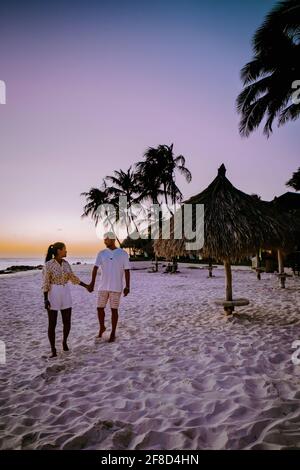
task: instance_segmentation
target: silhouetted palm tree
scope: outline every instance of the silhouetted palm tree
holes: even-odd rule
[[[128,227],[132,221],[137,231],[138,229],[135,220],[138,214],[132,212],[132,203],[139,203],[141,189],[136,175],[132,170],[130,166],[126,172],[120,169],[119,171],[114,171],[114,176],[108,176],[104,179],[114,184],[111,186],[107,186],[107,192],[111,199],[117,206],[119,199],[119,197],[124,196],[127,198],[127,204],[128,212],[120,213],[119,211],[119,217],[123,222],[126,226],[127,232],[129,236]]]
[[[173,214],[168,205],[168,198],[173,204],[182,200],[182,194],[175,181],[175,175],[177,170],[184,175],[187,181],[190,182],[192,177],[190,172],[185,166],[185,159],[182,155],[174,156],[172,143],[170,146],[166,145],[159,145],[157,148],[149,147],[144,154],[144,160],[136,163],[137,173],[137,178],[142,189],[140,195],[140,200],[150,200],[152,204],[157,204],[161,207],[161,196],[163,196],[166,204],[170,213]],[[162,214],[159,210],[158,219],[158,231],[162,226]],[[155,270],[158,271],[158,262],[156,254],[155,257]],[[152,233],[153,227],[150,219],[151,231],[151,236],[155,237],[157,233]],[[148,215],[151,220],[151,214]]]
[[[137,168],[137,176],[143,189],[141,193],[141,198],[151,199],[151,203],[160,204],[159,196],[164,196],[167,207],[169,198],[174,205],[177,202],[182,200],[182,194],[175,181],[176,171],[182,174],[189,183],[192,177],[190,172],[185,166],[185,158],[181,155],[175,157],[173,150],[173,144],[169,145],[159,145],[157,148],[149,147],[144,155],[144,161],[138,162],[136,166]],[[169,209],[171,213],[173,212]]]
[[[300,191],[300,166],[297,171],[293,173],[293,175],[291,179],[286,183],[286,185],[293,188],[297,191]]]
[[[144,153],[145,160],[137,163],[136,165],[137,171],[137,175],[138,183],[141,189],[141,193],[140,196],[142,201],[149,200],[154,204],[160,204],[160,196],[163,195],[163,191],[161,189],[161,184],[160,177],[157,166],[156,158],[155,149],[149,148],[147,152]]]
[[[111,214],[107,208],[107,204],[111,204],[117,209],[115,202],[109,193],[105,180],[103,182],[101,189],[96,188],[92,188],[87,192],[80,193],[81,195],[86,197],[87,202],[83,209],[84,211],[81,217],[83,218],[87,217],[91,217],[92,221],[93,219],[96,227],[101,220],[104,225],[108,225],[113,233],[115,232],[111,218]],[[121,243],[117,236],[115,237],[120,245]]]
[[[86,197],[87,203],[84,207],[83,217],[91,216],[96,226],[101,221],[105,224],[110,226],[112,231],[115,232],[109,211],[105,207],[106,203],[114,206],[118,220],[126,226],[127,234],[129,237],[129,232],[130,220],[134,224],[136,234],[140,231],[136,223],[137,217],[139,215],[139,224],[146,222],[148,227],[152,214],[148,212],[148,221],[146,216],[140,217],[140,213],[146,211],[141,205],[141,211],[138,215],[132,211],[132,205],[145,201],[161,205],[161,199],[163,196],[167,205],[169,198],[174,205],[178,201],[182,201],[182,194],[175,181],[175,173],[178,171],[185,176],[189,183],[191,180],[191,173],[185,166],[185,159],[182,155],[174,156],[173,149],[173,143],[169,146],[165,145],[161,145],[156,148],[148,148],[144,155],[144,161],[136,163],[136,173],[130,168],[126,171],[121,170],[117,171],[111,176],[107,176],[104,180],[101,188],[91,188],[89,192],[81,193]],[[119,196],[126,196],[127,200],[127,209],[123,211],[119,205]],[[162,215],[159,211],[159,228],[161,225]]]
[[[256,32],[253,39],[253,48],[254,56],[251,62],[245,65],[241,72],[244,88],[237,98],[237,108],[241,118],[239,130],[242,136],[247,136],[262,123],[263,119],[266,119],[264,126],[264,133],[268,138],[272,130],[272,125],[275,119],[278,118],[278,127],[289,121],[297,119],[300,114],[300,104],[293,99],[295,91],[292,87],[293,82],[300,79],[300,0],[288,0],[278,3],[267,16],[263,24]]]
[[[108,196],[105,185],[103,189],[93,188],[86,192],[81,193],[81,195],[86,197],[87,202],[83,209],[84,211],[81,217],[84,218],[90,216],[94,221],[96,226],[98,224],[102,214],[100,213],[99,208],[102,205],[108,203]]]

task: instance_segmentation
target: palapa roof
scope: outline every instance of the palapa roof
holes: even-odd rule
[[[300,193],[287,192],[279,196],[274,198],[272,202],[273,203],[275,207],[279,207],[281,209],[285,211],[300,211]]]
[[[259,248],[288,249],[293,242],[292,230],[286,218],[281,215],[270,203],[262,201],[235,188],[227,178],[224,164],[218,169],[218,175],[205,190],[184,202],[186,204],[204,204],[204,244],[202,250],[186,251],[186,239],[174,239],[173,216],[171,220],[171,237],[167,240],[159,239],[154,241],[154,249],[157,256],[169,258],[190,253],[200,253],[205,257],[213,258],[219,261],[229,260],[237,261],[249,255],[253,255]],[[193,223],[195,223],[196,211],[193,209]]]

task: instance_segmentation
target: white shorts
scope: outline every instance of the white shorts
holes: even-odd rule
[[[49,292],[48,293],[48,299],[50,303],[50,306],[51,310],[55,310],[55,311],[67,309],[72,308],[72,299],[69,284],[63,285],[51,284],[51,287]]]
[[[105,308],[106,305],[109,298],[110,303],[110,307],[114,309],[118,309],[119,307],[120,302],[121,292],[110,291],[106,291],[100,290],[98,293],[98,300],[97,307],[100,308]]]

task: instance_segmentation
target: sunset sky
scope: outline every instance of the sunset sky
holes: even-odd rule
[[[84,1],[2,2],[0,17],[0,79],[5,81],[7,89],[7,103],[0,106],[0,144],[1,166],[0,178],[1,216],[0,256],[39,256],[51,242],[61,240],[67,243],[70,256],[93,255],[101,244],[97,238],[93,222],[81,219],[84,200],[79,194],[101,184],[103,177],[121,168],[125,170],[140,159],[148,146],[174,143],[175,153],[186,156],[186,166],[192,171],[193,181],[189,184],[177,178],[185,198],[203,190],[216,175],[218,166],[224,161],[228,177],[236,187],[248,193],[257,193],[267,200],[288,190],[284,185],[299,165],[299,121],[278,129],[275,124],[273,135],[267,140],[260,129],[247,139],[242,139],[238,132],[238,116],[235,110],[235,100],[242,87],[238,71],[251,59],[251,37],[275,2],[270,0],[220,1],[186,1]]]

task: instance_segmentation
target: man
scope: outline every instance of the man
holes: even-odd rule
[[[98,296],[98,302],[97,306],[100,328],[98,337],[101,338],[105,330],[105,308],[108,300],[110,301],[112,330],[110,335],[109,342],[113,342],[115,338],[116,329],[118,321],[118,311],[122,289],[125,297],[130,293],[130,270],[129,255],[122,249],[115,246],[115,236],[113,232],[108,232],[104,234],[104,242],[107,248],[99,252],[96,259],[95,265],[92,272],[92,279],[89,290],[93,291],[98,269],[100,266],[101,273]],[[125,275],[126,286],[123,291],[123,281],[124,271]]]

